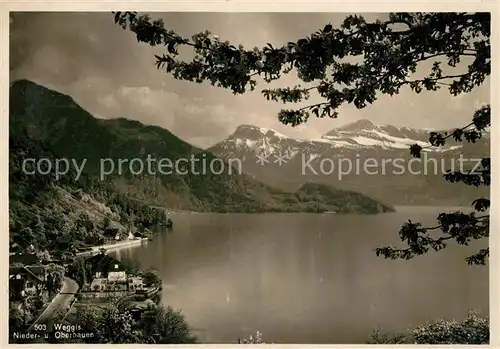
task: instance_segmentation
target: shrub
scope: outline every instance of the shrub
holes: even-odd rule
[[[489,318],[482,316],[475,310],[468,313],[467,317],[463,321],[437,319],[415,328],[401,334],[389,334],[383,333],[378,329],[371,334],[368,344],[477,344],[489,344]]]
[[[248,339],[244,339],[239,341],[239,344],[267,344],[267,343],[263,341],[263,337],[261,332],[260,331],[256,331],[255,335],[250,335]]]
[[[372,332],[368,341],[367,344],[412,344],[412,343],[407,333],[392,334],[384,333],[379,327]]]
[[[464,320],[458,322],[454,320],[450,321],[439,319],[424,325],[418,327],[412,330],[411,334],[414,339],[414,344],[489,344],[489,318],[481,316],[477,311],[471,311]]]

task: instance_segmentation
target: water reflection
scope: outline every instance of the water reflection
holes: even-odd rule
[[[431,224],[441,209],[416,208],[392,214],[372,216],[342,215],[275,214],[259,215],[226,215],[220,214],[172,215],[176,227],[169,232],[165,229],[144,247],[131,247],[116,253],[119,258],[136,260],[146,267],[155,267],[166,284],[176,286],[163,288],[163,302],[182,310],[191,326],[205,330],[197,333],[201,340],[208,342],[231,343],[260,329],[265,337],[277,343],[363,343],[376,325],[391,331],[401,331],[412,325],[421,324],[434,317],[461,318],[470,308],[478,308],[488,313],[488,267],[468,267],[463,259],[479,245],[466,248],[451,246],[445,251],[408,261],[393,261],[376,258],[373,249],[382,245],[398,243],[397,230],[409,218]]]

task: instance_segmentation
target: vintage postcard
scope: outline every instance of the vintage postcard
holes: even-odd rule
[[[4,267],[8,305],[4,305],[8,344],[447,344],[494,344],[490,328],[490,279],[494,247],[490,247],[490,213],[499,212],[493,199],[492,152],[496,139],[491,117],[495,43],[493,6],[488,1],[468,6],[450,5],[418,12],[409,7],[349,5],[346,11],[336,5],[272,5],[273,10],[258,10],[256,5],[181,5],[152,10],[135,3],[80,5],[76,2],[43,7],[43,3],[11,3],[3,9],[7,57],[3,93],[8,170],[8,263]]]

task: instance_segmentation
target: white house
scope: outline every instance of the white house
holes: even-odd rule
[[[127,276],[126,272],[119,264],[115,264],[113,270],[108,271],[108,280],[116,282],[117,281],[121,281],[126,282],[127,278]]]
[[[114,258],[109,256],[104,253],[100,253],[87,259],[87,263],[92,266],[93,270],[96,271],[94,275],[95,279],[105,279],[109,282],[126,282],[127,280],[126,269],[119,261]]]

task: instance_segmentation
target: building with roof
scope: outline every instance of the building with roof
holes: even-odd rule
[[[121,239],[120,232],[120,230],[116,228],[108,228],[103,231],[103,236],[104,236],[106,240],[114,240],[116,241]]]
[[[15,253],[9,255],[9,264],[33,265],[41,263],[41,261],[36,254],[32,253]]]
[[[114,258],[102,252],[101,252],[87,259],[87,262],[91,267],[92,272],[95,278],[106,278],[110,281],[121,281],[126,282],[127,276],[125,268],[121,262]]]
[[[41,265],[36,265],[34,266],[11,266],[9,269],[9,287],[10,295],[15,298],[20,298],[23,294],[30,295],[41,294],[45,286],[47,279],[47,274],[45,266]]]
[[[91,297],[104,297],[112,295],[116,296],[122,296],[128,293],[128,282],[126,269],[122,263],[116,259],[106,254],[105,251],[101,251],[101,252],[87,259],[86,262],[91,268],[93,279],[90,284],[85,287],[90,294]]]

